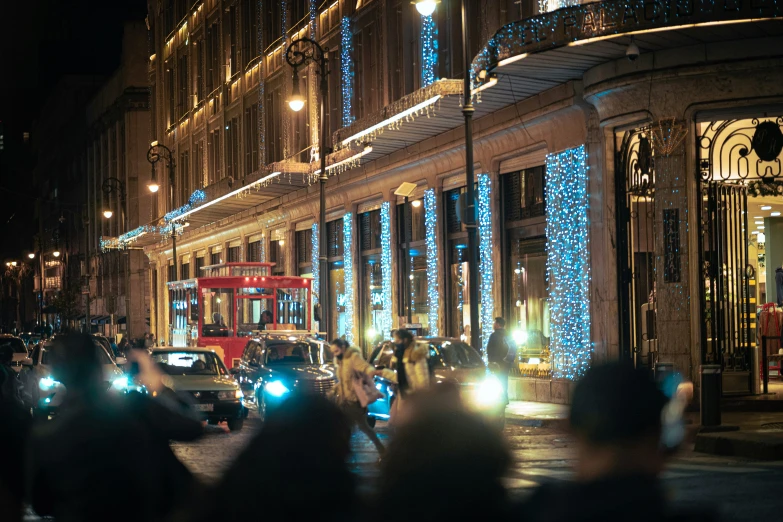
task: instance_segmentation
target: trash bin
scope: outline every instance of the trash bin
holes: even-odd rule
[[[700,368],[701,381],[700,386],[700,413],[702,426],[719,426],[721,423],[721,411],[720,407],[721,393],[721,380],[722,374],[721,365],[702,365]]]

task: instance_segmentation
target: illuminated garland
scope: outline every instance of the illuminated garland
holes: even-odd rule
[[[434,189],[427,189],[424,194],[425,228],[425,236],[427,260],[427,290],[429,333],[432,336],[439,336],[439,330],[438,326],[440,297],[438,285],[438,251],[437,236],[436,232],[437,228],[437,209],[436,198]]]
[[[579,379],[589,368],[592,349],[590,339],[590,277],[588,221],[587,165],[585,147],[581,146],[559,153],[546,155],[546,214],[548,293],[550,301],[551,356],[553,364],[554,378]]]
[[[580,4],[580,0],[539,0],[539,12],[542,13],[550,12],[565,7],[575,6]]]
[[[266,236],[262,234],[260,242],[259,257],[259,261],[263,263],[265,263],[267,258],[266,253]]]
[[[384,339],[390,337],[392,326],[392,260],[390,202],[384,201],[381,206],[380,213],[381,239],[381,264],[382,286],[383,312],[380,325],[381,330],[379,333]]]
[[[194,208],[197,204],[206,200],[206,194],[202,189],[198,189],[192,193],[187,203],[178,208],[171,211],[164,215],[164,222],[168,223],[169,222]]]
[[[345,302],[345,324],[346,330],[345,334],[348,344],[352,343],[354,338],[353,330],[354,324],[354,282],[353,259],[353,214],[349,212],[343,216],[344,251],[343,258],[344,281],[346,297]]]
[[[493,296],[494,276],[493,245],[491,202],[491,180],[489,175],[481,172],[478,176],[478,223],[479,245],[479,272],[480,280],[479,285],[481,312],[482,353],[486,353],[488,340],[493,331],[494,319],[494,300]]]
[[[422,69],[421,73],[422,87],[428,86],[435,82],[437,78],[436,72],[437,66],[437,54],[438,48],[437,33],[437,27],[432,16],[422,16],[421,35],[422,48],[421,49]]]
[[[311,151],[310,149],[310,163],[319,162],[320,144],[320,137],[319,132],[320,128],[319,121],[319,104],[317,103],[308,103]],[[309,12],[310,38],[315,40],[317,35],[318,7],[318,0],[309,0]],[[310,66],[310,73],[307,80],[309,83],[309,93],[318,93],[318,75],[315,73],[317,64],[313,63]]]
[[[288,13],[287,0],[280,0],[281,18],[282,52],[284,53],[288,46]],[[288,158],[290,150],[290,128],[291,118],[287,117],[282,117],[282,158]],[[283,100],[289,99],[292,82],[283,81]]]
[[[320,275],[319,252],[318,224],[315,222],[312,226],[311,245],[312,249],[311,265],[312,281],[312,291],[314,295],[314,303],[320,302],[319,296],[320,286]]]
[[[258,0],[258,7],[256,23],[257,27],[257,35],[258,49],[261,56],[259,63],[259,79],[258,102],[258,119],[257,123],[258,129],[259,151],[259,168],[267,165],[265,138],[265,111],[264,107],[265,85],[265,58],[263,55],[264,44],[263,37],[263,29],[264,23],[262,15],[264,5],[263,0]]]
[[[341,23],[341,81],[342,103],[342,127],[350,125],[353,121],[352,110],[352,106],[354,87],[353,43],[353,38],[351,26],[351,21],[349,17],[343,17]]]

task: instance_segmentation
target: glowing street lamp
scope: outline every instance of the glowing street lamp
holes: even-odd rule
[[[106,219],[110,219],[113,215],[113,211],[108,209],[103,211],[103,214]]]
[[[291,96],[288,100],[288,104],[291,110],[295,112],[301,111],[305,104],[305,100],[301,93],[300,89],[298,76],[296,68],[294,68],[293,81],[293,88]]]
[[[414,3],[417,10],[422,16],[428,16],[432,15],[436,8],[436,0],[419,0]]]
[[[30,259],[34,259],[35,257],[35,253],[32,253],[32,252],[28,254],[28,258]]]
[[[53,253],[53,256],[57,258],[60,256],[60,252],[59,250],[55,250]]]

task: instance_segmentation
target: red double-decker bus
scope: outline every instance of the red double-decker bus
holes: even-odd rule
[[[211,265],[203,267],[201,277],[168,283],[170,315],[168,338],[169,344],[175,347],[202,347],[214,349],[220,355],[229,368],[237,366],[248,337],[255,335],[260,331],[267,330],[315,333],[311,317],[311,279],[299,277],[270,275],[272,263],[257,263],[246,262]],[[271,322],[262,325],[262,314],[267,320],[269,315],[263,312],[271,312]]]

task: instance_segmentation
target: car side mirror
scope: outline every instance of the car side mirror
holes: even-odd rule
[[[26,366],[31,367],[33,366],[33,361],[30,357],[23,359],[21,362],[22,366]]]
[[[117,365],[124,365],[127,363],[127,359],[125,357],[119,356],[118,358],[117,356],[115,361]]]

